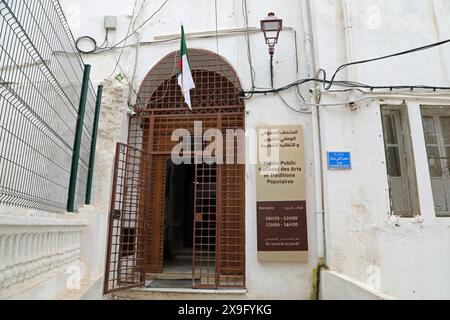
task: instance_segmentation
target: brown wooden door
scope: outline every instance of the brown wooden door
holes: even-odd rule
[[[164,241],[165,219],[166,197],[166,181],[167,161],[171,158],[164,155],[153,155],[151,178],[153,182],[150,189],[149,204],[149,228],[148,257],[146,271],[150,273],[163,273],[164,251]]]

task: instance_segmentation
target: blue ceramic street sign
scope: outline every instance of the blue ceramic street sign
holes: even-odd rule
[[[328,169],[331,170],[351,170],[352,168],[352,164],[351,153],[349,152],[328,152]]]

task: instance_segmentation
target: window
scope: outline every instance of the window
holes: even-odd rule
[[[414,160],[412,148],[407,110],[407,106],[382,106],[382,113],[386,161],[388,174],[390,198],[392,214],[407,217],[412,217],[420,214],[419,209]]]
[[[435,208],[437,216],[450,216],[450,127],[450,109],[447,107],[422,107],[423,122],[430,174],[432,185]]]

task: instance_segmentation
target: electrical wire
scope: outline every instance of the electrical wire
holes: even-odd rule
[[[121,49],[121,53],[116,61],[114,70],[111,74],[107,79],[111,78],[119,67],[123,71],[122,67],[120,66],[120,62],[124,52],[124,49],[128,47],[126,41],[153,18],[156,14],[162,10],[169,0],[167,0],[148,18],[141,24],[136,28],[133,27],[136,22],[138,17],[134,18],[138,1],[139,0],[135,0],[135,5],[133,11],[132,18],[127,32],[127,36],[122,40],[118,42],[115,46],[109,47],[105,50],[98,52],[93,53],[103,53],[112,50],[117,49]],[[163,97],[154,101],[148,101],[146,102],[141,99],[135,89],[133,84],[129,81],[126,75],[124,78],[127,82],[130,89],[134,94],[140,104],[145,105],[149,103],[154,103],[163,99],[168,91],[169,84],[168,82]],[[172,73],[172,77],[175,74],[177,66],[176,59],[176,54],[175,56],[174,69]],[[125,43],[123,46],[119,47],[120,44]],[[142,11],[143,4],[142,6],[140,11]]]
[[[128,78],[129,77],[124,76],[123,81],[124,79],[127,83],[129,88],[133,93],[136,96],[137,100],[143,104],[144,104],[144,102],[139,96],[138,92],[134,89],[134,85],[132,84]],[[119,63],[118,66],[121,70],[123,72],[124,72],[123,69]]]
[[[312,112],[305,109],[306,110],[297,109],[291,106],[284,98],[281,94],[282,93],[278,92],[277,95],[284,104],[290,109],[297,113],[306,114],[312,114]],[[303,105],[307,104],[304,102],[302,102]]]
[[[106,46],[107,46],[109,38],[109,29],[106,29],[106,31],[105,38],[103,42],[96,50],[100,49],[104,49],[105,47]]]
[[[78,51],[84,54],[91,54],[98,50],[104,49],[104,46],[107,45],[109,33],[109,30],[106,30],[106,33],[105,38],[103,42],[99,47],[97,44],[97,42],[93,37],[89,36],[82,36],[77,39],[75,43],[76,47]],[[80,48],[80,42],[86,39],[90,41],[94,44],[94,48],[91,50],[84,50]]]
[[[242,91],[240,95],[242,99],[243,98],[247,97],[248,95],[259,94],[264,94],[277,93],[283,91],[285,91],[291,88],[296,86],[300,86],[306,83],[313,82],[322,82],[322,80],[313,78],[309,78],[307,79],[302,79],[280,88],[270,89],[264,90],[260,90]]]
[[[169,1],[170,0],[165,0],[159,8],[148,18],[130,33],[127,33],[126,37],[115,44],[114,46],[106,48],[100,52],[98,53],[101,53],[117,49],[119,47],[126,47],[126,45],[124,46],[120,46],[124,43],[138,31],[154,18],[165,6]]]
[[[347,93],[356,92],[360,93],[364,95],[370,94],[375,97],[395,97],[396,93],[400,97],[434,97],[440,99],[445,99],[449,101],[450,97],[442,97],[442,94],[437,92],[409,92],[407,93],[403,91],[376,91],[368,91],[358,88],[349,88],[347,89],[335,89],[327,91],[329,93]]]
[[[251,84],[251,90],[243,92],[241,96],[242,99],[249,99],[253,97],[253,92],[257,92],[256,89],[261,90],[272,90],[266,88],[256,87],[256,72],[253,65],[252,53],[251,48],[250,39],[249,26],[248,7],[247,0],[242,0],[242,10],[246,32],[245,33],[245,37],[247,48],[247,54],[248,62],[250,70]],[[295,30],[293,30],[294,41],[295,41],[296,67],[297,77],[299,74],[298,54],[297,43],[297,39]],[[298,89],[297,94],[302,103],[306,101]]]
[[[215,0],[215,25],[216,31],[215,29],[216,35],[216,46],[217,52],[215,53],[219,54],[219,36],[218,19],[218,7],[217,0]]]
[[[135,93],[134,89],[139,58],[140,50],[140,44],[141,34],[138,32],[136,32],[137,36],[137,45],[135,51],[134,63],[132,76],[131,77],[131,85]],[[143,0],[141,3],[141,8],[140,6],[139,12],[143,12],[146,4],[148,0]],[[132,101],[132,97],[130,94],[128,101],[128,105],[131,105],[133,100]],[[134,24],[133,22],[133,27],[135,27],[135,25],[138,19],[139,15],[136,18]],[[136,101],[138,97],[136,93]]]
[[[127,82],[129,88],[140,102],[144,103],[137,92],[134,88],[134,86],[126,76],[125,75],[123,79]],[[134,18],[137,6],[138,0],[136,0],[135,3],[133,10],[132,16],[128,30],[131,30],[130,26],[134,26],[139,16],[138,14],[135,19]],[[125,73],[121,65],[120,64],[120,59],[122,56],[124,49],[128,46],[124,45],[126,46],[121,47],[122,51],[120,56],[119,57],[116,61],[115,69],[113,73],[106,79],[108,79],[114,74],[118,67],[119,68],[120,68],[123,73]],[[142,11],[146,2],[146,0],[144,0],[139,11]],[[108,43],[108,34],[107,32],[106,42]]]
[[[256,76],[256,72],[253,66],[252,55],[250,40],[249,26],[248,11],[247,0],[243,0],[242,3],[242,9],[244,21],[246,32],[245,31],[245,36],[247,47],[247,57],[250,69],[251,83],[251,91],[254,91],[256,89],[255,82]],[[246,99],[250,99],[253,95],[251,92],[250,95],[246,96],[244,94],[243,98]]]
[[[353,100],[333,103],[317,104],[310,103],[304,102],[300,102],[302,106],[309,107],[333,107],[353,105],[368,100],[374,100],[379,99],[377,93],[364,91],[356,86],[359,84],[355,83],[335,82],[339,85],[344,86],[348,86],[350,89],[340,90],[335,90],[332,92],[341,92],[358,91],[363,94],[372,93],[372,96],[368,96]],[[256,91],[252,94],[261,93],[273,93],[278,96],[285,105],[290,109],[295,112],[303,114],[310,114],[313,112],[306,110],[297,109],[291,106],[284,98],[281,94],[282,91],[281,88],[274,90],[267,90],[267,92],[261,91]],[[317,82],[321,83],[324,80],[316,79],[305,79],[298,82],[298,85],[305,84],[309,82]],[[423,89],[433,89],[434,91],[439,90],[439,88],[423,86],[416,86],[416,88]],[[442,87],[441,90],[450,90],[450,88],[446,88]],[[393,87],[389,87],[392,93]],[[398,86],[398,88],[403,88],[402,86]],[[328,83],[331,81],[327,81]],[[409,86],[406,88],[410,88]]]
[[[180,40],[180,36],[175,36],[175,37],[162,40],[148,41],[143,41],[125,45],[126,46],[119,46],[115,48],[110,47],[106,50],[108,51],[119,50],[125,47],[127,48],[130,47],[138,46],[139,44],[144,45],[150,45],[154,44],[167,43]],[[193,38],[198,39],[216,37],[215,33],[214,31],[214,35],[210,35],[194,36],[187,34],[186,35],[186,39]],[[220,29],[219,32],[219,39],[221,35],[234,35],[238,33],[236,32],[224,33],[220,33]],[[107,51],[98,51],[97,52],[93,52],[90,54],[101,54]],[[255,30],[250,29],[248,32],[254,32]],[[242,31],[247,32],[247,29]]]
[[[328,91],[333,85],[336,77],[340,72],[348,67],[356,65],[369,63],[373,62],[401,56],[418,52],[431,49],[445,44],[450,43],[450,39],[442,41],[424,46],[392,54],[383,56],[381,57],[364,60],[357,61],[341,65],[335,72],[332,77],[327,86],[326,87],[325,82],[327,79],[327,75],[325,69],[319,69],[319,74],[322,73],[324,77],[324,85],[324,89]]]
[[[95,52],[98,48],[97,42],[96,41],[93,37],[89,36],[81,36],[76,40],[75,44],[78,51],[84,54],[89,54]],[[92,42],[93,44],[93,49],[89,50],[85,50],[81,48],[80,47],[80,42],[84,40],[88,40]]]
[[[334,107],[341,106],[352,105],[368,100],[375,100],[376,98],[377,97],[367,96],[369,97],[365,97],[357,99],[350,101],[346,101],[334,103],[318,104],[307,103],[303,103],[303,105],[311,107]]]
[[[298,46],[297,37],[297,33],[295,29],[293,29],[293,35],[295,48],[296,66],[296,73],[298,79],[299,77],[300,72],[299,61]],[[299,86],[297,86],[296,89],[297,96],[300,98],[301,102],[306,102],[306,101],[301,92]]]
[[[166,81],[166,84],[163,95],[159,98],[154,100],[150,100],[151,96],[145,104],[146,105],[148,105],[156,103],[165,99],[170,88],[170,81],[172,78],[172,77],[176,75],[177,71],[177,70],[179,66],[177,62],[177,54],[174,54],[174,67],[170,75]]]
[[[416,89],[439,91],[442,90],[450,90],[450,87],[421,85],[406,85],[384,86],[374,86],[352,81],[336,81],[335,79],[339,72],[350,66],[368,63],[405,55],[426,50],[449,43],[450,43],[450,39],[447,40],[420,47],[408,50],[393,54],[371,59],[353,62],[341,65],[332,76],[331,80],[327,80],[327,75],[325,69],[319,69],[316,78],[312,78],[302,79],[277,89],[265,90],[257,90],[243,91],[241,94],[241,98],[245,98],[249,95],[258,94],[263,94],[278,93],[294,87],[298,87],[307,83],[314,82],[322,83],[325,91],[329,91],[334,85],[344,87],[355,89],[369,89],[370,91],[379,90],[408,90],[412,91]],[[323,74],[323,79],[319,78],[320,74]]]
[[[386,86],[373,86],[361,83],[349,81],[334,81],[331,85],[336,86],[358,89],[369,89],[370,91],[379,90],[387,90],[391,91],[398,90],[408,90],[412,91],[416,89],[428,90],[437,91],[450,91],[450,87],[435,86],[419,85],[408,85]],[[307,83],[313,82],[320,83],[331,84],[331,80],[325,80],[317,78],[308,78],[306,79],[302,79],[280,88],[273,89],[267,90],[262,90],[244,91],[240,93],[241,98],[243,98],[250,94],[264,94],[277,93],[288,90],[295,87],[303,85]]]
[[[139,0],[135,0],[131,18],[129,26],[128,25],[127,35],[129,35],[132,28],[133,24],[137,18],[137,15],[135,19],[135,17],[138,1]],[[119,65],[124,53],[125,49],[125,46],[121,51],[119,57],[116,62],[114,69],[111,74],[106,78],[109,79],[115,74],[115,73]],[[134,31],[133,34],[135,33]]]
[[[285,99],[281,94],[282,93],[278,92],[276,94],[280,99],[288,108],[297,113],[310,115],[312,112],[306,109],[306,108],[311,107],[336,107],[341,106],[352,105],[368,100],[373,100],[377,98],[372,96],[364,97],[350,101],[346,101],[334,103],[319,104],[315,104],[311,103],[301,102],[301,106],[302,105],[306,107],[305,109],[297,109],[291,106]]]

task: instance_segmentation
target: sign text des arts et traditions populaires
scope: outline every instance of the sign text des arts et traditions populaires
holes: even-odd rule
[[[308,240],[306,207],[303,129],[298,125],[291,126],[263,126],[257,128],[258,140],[257,187],[258,256],[259,260],[265,262],[308,262]]]

